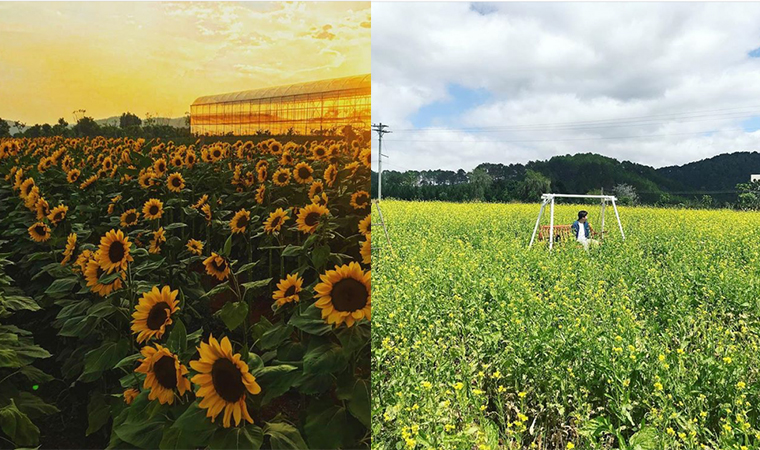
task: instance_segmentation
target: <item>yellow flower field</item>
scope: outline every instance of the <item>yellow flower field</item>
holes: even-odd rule
[[[758,383],[760,360],[760,213],[644,208],[619,208],[627,239],[622,242],[613,216],[606,216],[608,233],[602,246],[585,252],[577,242],[561,243],[549,254],[546,241],[527,249],[539,204],[459,204],[382,201],[382,207],[395,252],[390,251],[380,232],[375,238],[373,282],[374,304],[372,343],[373,449],[523,449],[748,449],[760,447],[760,387]],[[592,227],[600,225],[598,205],[558,205],[555,218],[557,224],[571,224],[579,209],[587,209]]]

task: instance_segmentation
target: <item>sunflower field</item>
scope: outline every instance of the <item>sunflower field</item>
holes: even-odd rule
[[[462,204],[383,201],[382,208],[394,250],[376,236],[374,267],[375,316],[372,332],[372,423],[373,449],[727,449],[746,450],[760,447],[760,214],[751,212],[664,209],[619,207],[627,240],[622,240],[615,222],[608,215],[604,243],[587,251],[575,242],[562,242],[550,254],[546,240],[527,249],[539,204]],[[558,205],[554,223],[571,224],[580,208],[588,210],[591,227],[599,227],[599,205]]]
[[[363,137],[294,142],[201,140],[187,143],[101,138],[0,139],[0,399],[0,447],[111,448],[368,448],[370,441],[370,249],[369,144]]]

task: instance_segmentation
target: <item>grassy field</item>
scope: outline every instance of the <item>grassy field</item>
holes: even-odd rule
[[[558,245],[550,255],[545,242],[527,249],[539,204],[460,204],[383,201],[382,206],[396,254],[389,251],[377,228],[373,252],[372,409],[373,448],[544,449],[594,448],[649,449],[672,448],[747,449],[760,447],[758,384],[760,316],[760,214],[725,211],[619,208],[628,240],[623,241],[608,214],[605,244],[586,252],[575,242]],[[580,205],[564,205],[557,208],[555,222],[571,224]],[[598,226],[598,206],[588,205],[591,225]]]

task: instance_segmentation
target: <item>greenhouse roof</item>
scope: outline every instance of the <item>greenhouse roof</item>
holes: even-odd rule
[[[207,104],[232,102],[307,94],[311,94],[354,89],[369,88],[371,84],[371,74],[354,76],[322,80],[286,85],[207,96],[200,97],[193,102],[192,106]]]

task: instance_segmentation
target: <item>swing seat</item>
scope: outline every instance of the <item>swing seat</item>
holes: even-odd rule
[[[564,241],[571,238],[572,234],[572,229],[571,225],[554,225],[554,242]],[[538,237],[539,240],[548,240],[550,233],[550,225],[542,225],[540,229]]]

